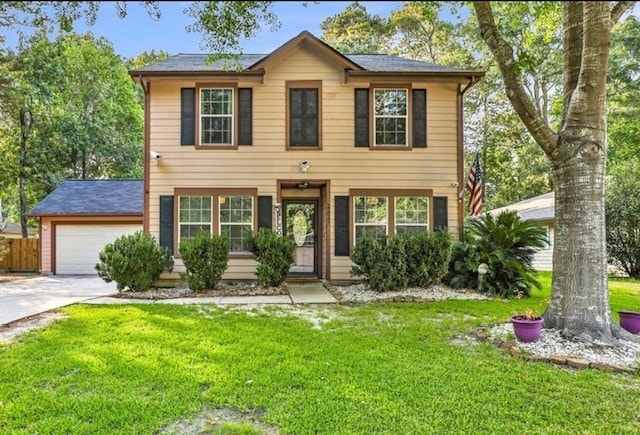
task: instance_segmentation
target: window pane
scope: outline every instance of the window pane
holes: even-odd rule
[[[356,225],[355,232],[356,230],[356,241],[365,236],[374,237],[372,238],[381,239],[386,237],[386,225]]]
[[[407,142],[407,97],[408,93],[406,89],[374,89],[375,145],[392,145],[406,146]]]
[[[366,197],[354,197],[355,223],[382,223],[386,224],[387,220],[387,197],[366,196]]]
[[[220,196],[220,233],[229,239],[230,245],[230,252],[247,252],[245,245],[248,238],[252,233],[253,227],[253,196],[239,195],[237,196]]]
[[[419,230],[428,230],[429,220],[429,197],[397,197],[395,203],[395,211],[396,233],[400,235],[402,232],[413,231],[415,227]]]
[[[421,232],[428,231],[428,227],[426,226],[412,225],[410,226],[396,226],[396,234],[399,235],[406,233]]]
[[[232,144],[233,106],[233,89],[200,89],[200,123],[201,127],[200,140],[201,144]]]
[[[302,89],[290,89],[290,114],[293,116],[302,116]]]

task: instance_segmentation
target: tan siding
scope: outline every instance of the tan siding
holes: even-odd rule
[[[550,240],[550,244],[548,249],[542,249],[537,251],[534,255],[533,262],[533,266],[536,270],[547,271],[552,270],[553,245],[554,235],[554,226],[552,222],[548,224],[543,224],[548,230]]]
[[[413,88],[427,88],[427,148],[408,151],[380,151],[354,147],[354,88],[370,86],[368,82],[342,84],[343,72],[301,48],[267,67],[263,84],[239,82],[238,87],[253,87],[253,146],[243,146],[235,150],[197,150],[189,146],[180,146],[180,87],[195,87],[195,81],[172,81],[165,79],[151,85],[151,149],[163,155],[160,165],[150,167],[149,227],[152,234],[159,236],[159,195],[173,194],[174,187],[258,187],[258,195],[277,195],[277,179],[330,180],[330,207],[333,211],[334,195],[348,195],[350,188],[410,188],[433,189],[434,196],[448,196],[450,230],[457,235],[457,195],[452,183],[457,180],[457,85],[453,83],[412,83]],[[322,80],[322,151],[285,151],[285,84],[287,80]],[[349,279],[350,259],[331,255],[331,279]],[[230,263],[228,275],[237,278],[253,278],[252,263]],[[329,252],[334,253],[334,228],[332,220],[329,224]],[[308,160],[311,166],[306,174],[300,173],[299,164],[300,160]]]
[[[52,272],[51,242],[52,231],[51,233],[51,219],[47,217],[42,217],[41,220],[40,248],[41,262],[41,274],[51,274]]]

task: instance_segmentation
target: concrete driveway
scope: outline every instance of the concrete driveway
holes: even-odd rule
[[[117,291],[115,282],[107,284],[100,278],[96,276],[64,275],[33,277],[10,282],[0,283],[0,326],[23,318],[68,305],[85,301],[95,298],[113,294]]]

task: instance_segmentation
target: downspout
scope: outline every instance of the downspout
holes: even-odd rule
[[[139,75],[138,79],[144,94],[144,137],[143,160],[144,164],[143,169],[143,232],[149,233],[149,199],[150,153],[150,83],[146,83],[141,75]]]
[[[458,232],[459,240],[462,240],[463,236],[464,215],[463,200],[465,187],[464,178],[464,120],[463,97],[466,92],[479,80],[476,76],[470,76],[468,84],[463,89],[462,84],[458,84],[457,103],[457,130],[458,178],[458,185],[460,190],[457,192],[458,200]]]

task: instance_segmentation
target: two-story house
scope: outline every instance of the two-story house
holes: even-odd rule
[[[463,208],[458,194],[463,187],[463,94],[483,76],[483,72],[462,70],[388,55],[344,55],[305,31],[267,55],[240,55],[237,61],[207,62],[207,55],[180,54],[129,73],[145,92],[145,159],[143,189],[143,227],[176,255],[176,271],[184,270],[177,253],[180,240],[201,231],[227,235],[231,242],[229,266],[225,279],[253,279],[256,263],[246,247],[247,238],[261,228],[270,228],[295,238],[296,248],[292,276],[337,280],[351,279],[349,252],[362,235],[385,236],[420,229],[434,230],[446,226],[456,237],[462,228]]]
[[[350,279],[350,249],[362,235],[391,235],[413,230],[447,227],[455,234],[461,229],[463,215],[458,193],[463,183],[462,136],[462,96],[483,74],[385,55],[344,55],[305,31],[269,54],[239,56],[239,69],[224,69],[221,61],[207,65],[207,55],[178,55],[129,73],[144,87],[146,95],[146,153],[143,226],[164,244],[176,252],[181,238],[203,231],[230,236],[231,246],[228,278],[252,278],[255,262],[245,247],[247,237],[263,226],[297,236],[294,274],[335,280]]]

